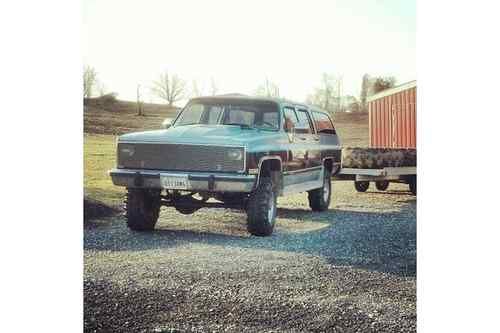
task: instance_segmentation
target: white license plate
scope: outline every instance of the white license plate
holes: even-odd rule
[[[168,175],[160,174],[160,180],[163,188],[168,189],[177,189],[184,190],[188,188],[188,179],[187,175]]]

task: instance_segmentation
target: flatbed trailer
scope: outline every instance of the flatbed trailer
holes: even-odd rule
[[[404,183],[408,184],[411,192],[416,196],[416,177],[417,169],[414,165],[413,167],[387,167],[379,169],[342,168],[334,175],[333,180],[338,181],[354,181],[354,186],[358,192],[365,192],[369,189],[370,182],[375,182],[376,188],[382,191],[386,190],[391,182]]]
[[[374,182],[377,189],[382,191],[386,190],[390,182],[407,183],[412,193],[416,195],[416,101],[416,92],[417,86],[416,81],[411,81],[371,96],[367,99],[369,118],[369,147],[345,147],[342,151],[342,156],[338,172],[334,173],[333,180],[343,180],[354,181],[354,185],[357,191],[364,192],[369,188],[370,182]],[[388,162],[379,163],[377,158],[372,158],[371,154],[377,154],[377,149],[381,149],[380,156],[387,152],[394,152],[408,149],[407,153],[414,149],[414,154],[405,155],[403,151],[401,156],[389,157]],[[373,163],[365,163],[368,159]]]

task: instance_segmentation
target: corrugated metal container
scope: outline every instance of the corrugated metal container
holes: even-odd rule
[[[385,90],[368,98],[370,147],[393,148],[416,148],[416,81],[412,81],[393,88]]]

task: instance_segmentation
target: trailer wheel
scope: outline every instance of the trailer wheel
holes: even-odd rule
[[[356,191],[361,192],[366,192],[368,190],[369,186],[370,183],[367,181],[355,181],[354,184]]]
[[[409,182],[409,188],[412,194],[415,195],[417,194],[417,183],[416,176],[415,176],[411,178]]]
[[[380,191],[386,191],[389,185],[389,181],[376,181],[375,183],[376,189]]]

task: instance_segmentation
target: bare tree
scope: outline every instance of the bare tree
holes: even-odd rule
[[[143,110],[143,104],[141,96],[141,90],[140,92],[141,85],[139,84],[138,83],[136,92],[137,106],[137,114],[138,116],[142,116],[144,115]]]
[[[217,95],[218,91],[218,87],[216,82],[214,78],[212,76],[210,84],[210,94],[213,96]]]
[[[85,66],[83,72],[83,82],[84,98],[89,98],[93,95],[93,90],[97,83],[97,73],[94,68],[89,66]]]
[[[360,95],[360,108],[362,112],[366,112],[367,110],[367,98],[369,93],[370,87],[370,77],[368,74],[364,74],[362,78],[362,83]]]
[[[191,97],[198,97],[203,95],[203,87],[200,89],[196,80],[193,80],[192,83],[191,94],[190,92]]]
[[[277,84],[271,81],[266,78],[264,83],[259,86],[258,87],[255,92],[255,95],[259,96],[272,97],[279,97],[280,95],[279,88]]]
[[[176,74],[170,75],[166,70],[165,73],[161,74],[158,80],[153,82],[152,92],[161,98],[168,102],[169,107],[173,107],[174,103],[184,98],[186,91],[186,85],[185,80],[180,79]]]
[[[322,76],[320,86],[315,88],[313,93],[308,96],[307,101],[310,104],[318,106],[327,111],[332,112],[340,107],[340,92],[342,84],[340,80],[336,76],[327,73],[323,73]]]

